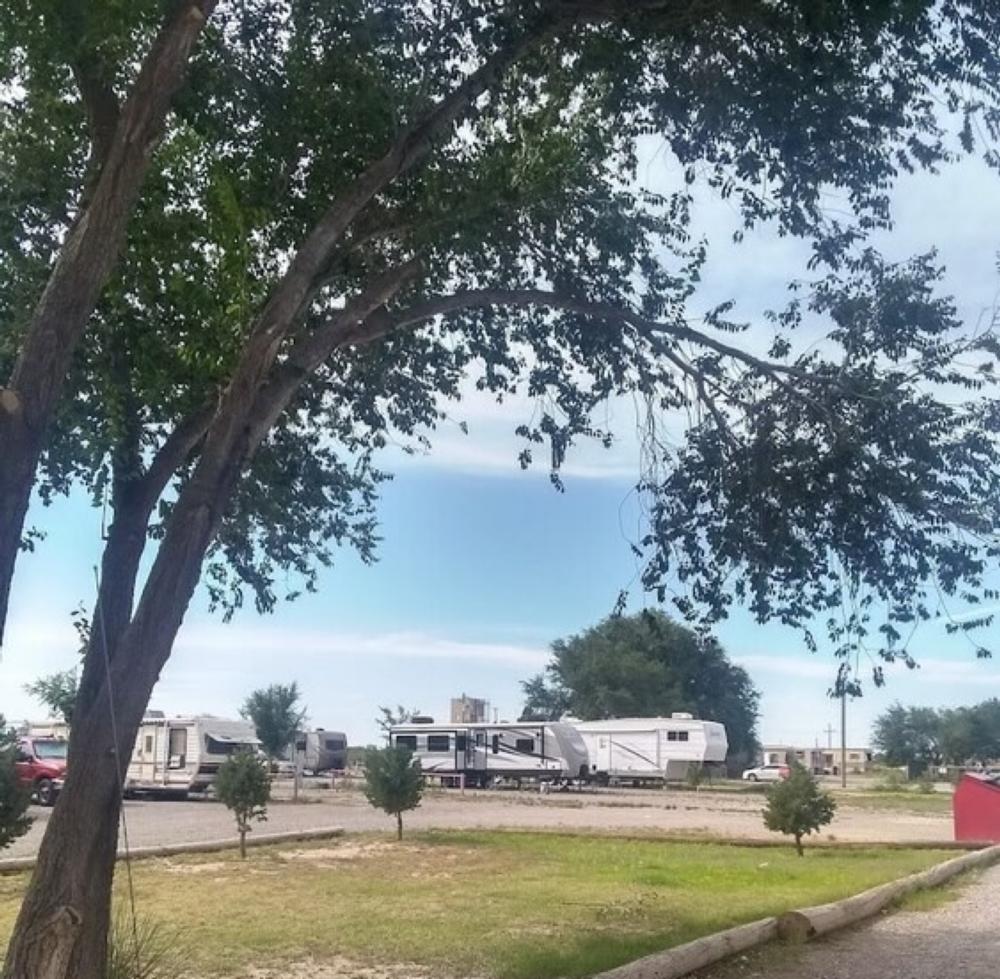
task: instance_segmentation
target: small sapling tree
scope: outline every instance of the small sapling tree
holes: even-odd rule
[[[414,765],[412,753],[407,749],[391,746],[383,749],[369,748],[365,755],[366,776],[365,795],[371,805],[397,818],[397,839],[401,840],[403,832],[403,813],[416,808],[420,803],[424,787],[424,777],[419,767]]]
[[[251,820],[262,821],[267,820],[267,804],[270,798],[270,778],[266,763],[256,755],[246,750],[233,755],[220,766],[216,783],[216,791],[219,798],[234,814],[239,835],[241,859],[246,857],[246,835],[251,829]]]
[[[769,790],[764,815],[765,826],[770,830],[793,836],[798,855],[803,856],[802,838],[815,832],[832,821],[837,806],[831,795],[820,788],[816,779],[805,767],[799,764],[793,764],[788,778],[776,784]]]
[[[27,831],[31,824],[31,819],[25,814],[30,800],[29,793],[18,781],[14,765],[15,755],[15,740],[12,734],[7,728],[4,718],[0,714],[0,851]]]

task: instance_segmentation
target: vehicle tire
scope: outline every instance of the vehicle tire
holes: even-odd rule
[[[755,783],[759,780],[757,775],[753,774],[752,774],[748,776],[747,777],[747,781]]]
[[[55,805],[56,791],[52,781],[47,778],[41,778],[35,784],[35,794],[39,805],[49,807]]]

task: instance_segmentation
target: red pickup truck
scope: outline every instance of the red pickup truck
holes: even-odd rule
[[[54,805],[65,778],[68,741],[63,739],[48,737],[25,737],[18,740],[15,756],[15,770],[21,783],[31,790],[35,799],[40,805],[49,806]]]

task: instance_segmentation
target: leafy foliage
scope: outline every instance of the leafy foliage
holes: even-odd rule
[[[300,695],[296,682],[287,685],[275,684],[252,692],[240,709],[240,714],[252,722],[266,754],[272,760],[284,756],[306,718],[306,709],[299,707]]]
[[[765,826],[770,830],[793,836],[799,857],[803,855],[802,838],[815,832],[831,822],[836,810],[836,804],[831,795],[820,788],[817,779],[801,764],[793,763],[788,778],[776,783],[768,790],[764,816]]]
[[[53,717],[58,717],[71,725],[78,689],[78,677],[76,668],[57,672],[42,677],[24,686],[25,691],[34,697],[47,707]]]
[[[888,764],[906,766],[910,774],[919,774],[936,765],[955,765],[986,764],[1000,759],[1000,700],[993,698],[972,706],[942,709],[922,707],[905,707],[897,702],[876,718],[873,729],[873,744]]]
[[[251,831],[251,821],[263,821],[267,819],[267,804],[270,798],[270,778],[266,764],[252,752],[241,751],[232,755],[220,766],[215,783],[217,797],[233,812],[239,836],[241,857],[246,858],[246,834]]]
[[[731,757],[736,765],[752,755],[757,745],[756,729],[759,694],[745,670],[729,661],[722,647],[714,640],[704,638],[673,621],[660,611],[645,611],[633,616],[613,616],[580,634],[552,643],[552,660],[545,672],[522,683],[526,698],[523,716],[555,719],[567,712],[583,720],[636,716],[665,716],[683,710],[703,719],[719,721],[726,725]]]
[[[408,709],[398,704],[395,709],[383,706],[378,707],[379,714],[375,722],[381,731],[388,736],[391,727],[409,722],[422,712],[418,709]]]
[[[419,807],[424,788],[424,778],[419,765],[414,762],[412,751],[395,745],[384,748],[369,748],[365,754],[365,766],[366,778],[364,792],[369,804],[397,818],[397,838],[401,840],[403,833],[403,813]]]
[[[29,830],[32,820],[26,813],[30,802],[30,791],[19,783],[14,767],[16,739],[12,731],[8,728],[4,717],[0,714],[0,851]]]

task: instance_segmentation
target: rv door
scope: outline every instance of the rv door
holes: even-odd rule
[[[169,729],[168,768],[173,770],[184,769],[186,765],[187,745],[188,732],[186,728],[178,727]]]

